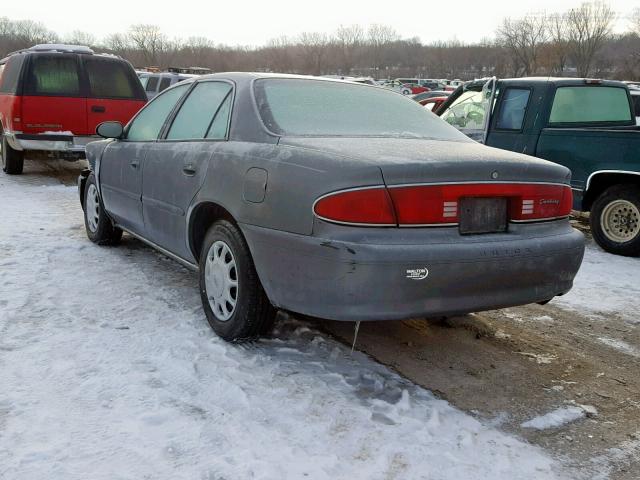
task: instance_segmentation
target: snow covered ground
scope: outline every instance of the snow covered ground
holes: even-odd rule
[[[562,466],[539,449],[480,422],[358,353],[351,356],[348,349],[314,330],[312,326],[289,318],[280,322],[276,338],[245,346],[228,345],[210,331],[200,307],[196,275],[127,236],[120,247],[98,247],[86,240],[76,189],[33,177],[0,177],[0,479],[9,479],[287,479],[541,479],[562,478]],[[599,262],[599,253],[589,248],[586,266]],[[596,277],[587,273],[586,289],[598,288]]]
[[[565,296],[554,299],[553,303],[566,308],[583,311],[590,311],[595,318],[607,318],[613,313],[619,316],[626,322],[634,324],[640,324],[640,310],[638,306],[640,302],[640,258],[629,258],[612,255],[603,251],[594,242],[590,240],[583,263],[574,283],[574,288]]]

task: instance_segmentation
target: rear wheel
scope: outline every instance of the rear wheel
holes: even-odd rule
[[[590,221],[593,235],[598,244],[605,250],[615,254],[627,256],[640,256],[640,188],[634,185],[615,185],[604,191],[594,202],[591,210]]]
[[[89,176],[86,182],[84,200],[84,215],[85,227],[88,238],[93,242],[100,245],[112,245],[119,242],[123,233],[121,229],[114,226],[111,220],[105,212],[95,180],[93,172]]]
[[[1,154],[2,168],[5,173],[13,175],[21,174],[23,172],[24,158],[24,152],[13,149],[9,144],[5,136],[2,136],[1,145]]]
[[[213,224],[206,234],[199,262],[201,299],[209,324],[216,333],[225,340],[239,342],[253,339],[270,331],[273,324],[276,313],[265,293],[259,279],[248,247],[239,229],[228,221],[222,220]]]

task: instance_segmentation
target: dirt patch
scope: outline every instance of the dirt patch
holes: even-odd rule
[[[446,319],[361,323],[356,347],[460,408],[566,458],[568,463],[590,478],[603,477],[608,474],[617,479],[637,479],[640,471],[640,383],[640,357],[615,347],[619,342],[632,348],[640,344],[640,335],[637,328],[618,319],[596,320],[549,305],[534,305]],[[557,427],[540,430],[522,427],[523,423],[558,409],[568,409],[576,407],[584,413],[575,420]],[[327,322],[324,328],[347,344],[353,340],[353,323]]]

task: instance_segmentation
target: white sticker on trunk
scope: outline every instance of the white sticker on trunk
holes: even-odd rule
[[[427,278],[429,274],[429,270],[426,268],[420,268],[416,269],[407,269],[406,272],[406,278],[414,280],[423,280]]]

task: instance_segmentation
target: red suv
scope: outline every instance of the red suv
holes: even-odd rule
[[[9,174],[22,174],[25,151],[32,153],[45,152],[48,157],[75,160],[85,157],[85,145],[96,138],[95,127],[103,121],[115,120],[125,124],[146,102],[146,95],[131,64],[121,58],[111,55],[95,54],[89,47],[46,44],[15,52],[0,60],[0,128],[3,170]]]

